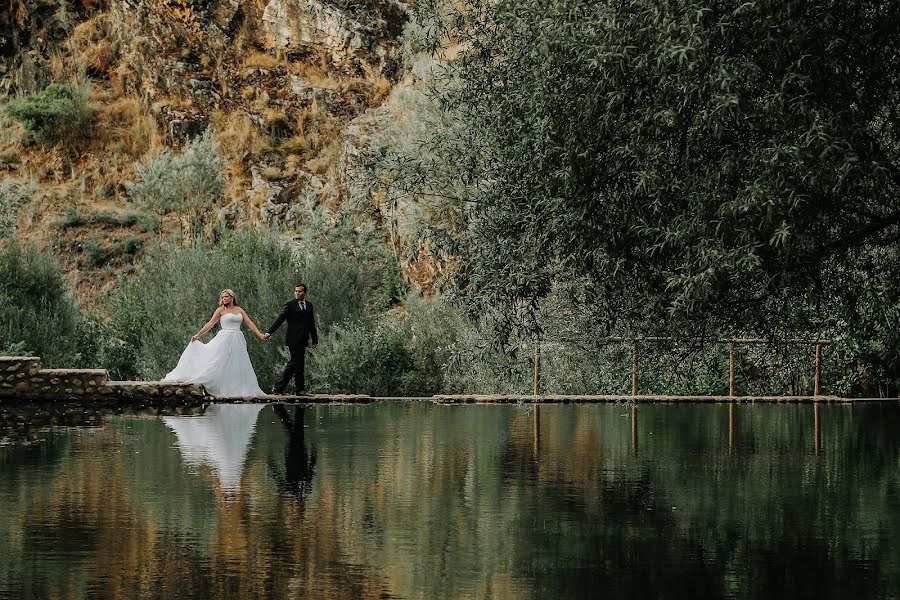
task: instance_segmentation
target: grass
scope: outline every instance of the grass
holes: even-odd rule
[[[163,136],[159,129],[157,122],[145,105],[136,97],[128,96],[123,98],[113,98],[109,103],[101,105],[97,112],[97,137],[106,146],[107,152],[124,154],[133,161],[151,153],[157,153],[165,144]]]
[[[69,205],[63,217],[56,221],[56,225],[59,229],[63,230],[97,224],[118,227],[128,227],[137,226],[142,230],[148,233],[158,231],[160,225],[158,217],[149,213],[130,210],[122,213],[106,210],[102,210],[90,215],[86,215],[80,212],[78,208]]]
[[[245,58],[242,65],[247,68],[261,68],[270,70],[280,65],[281,63],[277,58],[269,54],[256,51],[251,51]]]
[[[56,222],[56,226],[60,229],[64,230],[72,228],[85,226],[90,222],[77,208],[71,206],[67,207],[65,215]]]
[[[82,249],[84,253],[86,265],[90,268],[97,269],[103,267],[108,261],[110,257],[107,252],[97,240],[92,238],[82,243]]]

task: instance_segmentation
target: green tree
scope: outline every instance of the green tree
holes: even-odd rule
[[[131,197],[144,207],[162,215],[174,212],[187,214],[190,224],[190,237],[195,241],[202,238],[205,214],[223,194],[224,184],[224,163],[219,155],[219,145],[212,136],[211,130],[207,130],[204,134],[194,139],[182,153],[176,153],[167,148],[145,165],[135,165],[136,181],[125,183]]]
[[[576,281],[583,308],[594,313],[597,332],[709,333],[733,331],[785,336],[834,333],[860,316],[854,308],[862,287],[896,288],[893,268],[854,275],[872,253],[900,246],[898,143],[896,114],[900,92],[900,40],[893,33],[900,24],[896,3],[859,0],[708,2],[681,0],[661,3],[572,0],[472,1],[448,16],[442,4],[424,3],[425,20],[441,27],[435,39],[462,49],[431,90],[441,106],[467,126],[446,128],[422,145],[462,169],[461,180],[471,183],[470,259],[459,275],[474,299],[500,308],[506,324],[541,330],[535,311],[559,281]],[[877,296],[869,301],[889,305],[882,326],[896,319],[897,303]]]

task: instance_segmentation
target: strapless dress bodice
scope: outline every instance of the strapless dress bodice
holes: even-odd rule
[[[242,315],[239,313],[226,313],[221,316],[220,321],[221,328],[224,330],[240,330],[243,319]]]

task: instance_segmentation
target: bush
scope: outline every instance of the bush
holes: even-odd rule
[[[460,331],[464,328],[465,323],[458,311],[444,302],[409,298],[405,306],[383,314],[354,321],[348,321],[336,326],[309,358],[311,386],[317,391],[336,393],[363,393],[379,396],[423,396],[452,390],[453,386],[446,376],[448,365]]]
[[[104,211],[100,211],[95,214],[93,220],[97,223],[126,227],[132,226],[137,223],[140,215],[136,212],[132,211],[127,212],[124,214],[120,214]]]
[[[61,219],[56,222],[57,227],[63,230],[76,227],[80,227],[86,225],[90,222],[88,218],[79,212],[78,209],[72,206],[67,206],[65,215]]]
[[[96,239],[89,239],[82,243],[82,248],[85,254],[86,259],[85,264],[90,268],[96,269],[105,265],[109,259],[108,253]]]
[[[53,257],[30,247],[13,243],[0,252],[0,305],[4,306],[0,314],[0,348],[5,352],[24,353],[41,356],[45,365],[50,367],[95,366],[98,335],[92,335],[93,322],[82,314],[78,306],[67,290],[61,269]]]
[[[6,237],[16,229],[16,219],[20,208],[27,200],[29,195],[18,182],[7,181],[0,185],[0,238]]]
[[[20,122],[30,136],[39,141],[46,142],[60,141],[84,128],[90,120],[92,111],[89,100],[91,91],[87,85],[70,86],[57,84],[51,84],[39,93],[14,100],[7,105],[5,111],[8,116]]]
[[[138,253],[142,250],[143,246],[143,240],[136,236],[128,236],[123,242],[123,253],[126,255],[134,255]]]
[[[405,333],[401,327],[385,318],[351,322],[336,326],[330,336],[324,338],[320,347],[311,352],[309,374],[313,389],[319,392],[338,393],[363,393],[379,396],[404,396],[410,393],[404,384],[404,376],[413,370],[414,364]]]
[[[193,238],[199,238],[202,230],[203,214],[221,197],[224,187],[224,163],[219,155],[219,144],[213,139],[211,131],[207,130],[203,135],[193,140],[183,153],[177,154],[167,148],[145,166],[137,165],[135,169],[137,181],[126,183],[126,188],[133,199],[146,208],[160,215],[172,212],[187,213],[194,222]]]

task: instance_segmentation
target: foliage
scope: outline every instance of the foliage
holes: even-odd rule
[[[125,255],[135,255],[141,251],[143,247],[143,240],[136,236],[127,236],[122,243],[122,250]]]
[[[900,18],[886,3],[821,1],[809,3],[751,2],[739,6],[683,1],[658,5],[560,0],[556,2],[473,2],[464,27],[454,30],[455,41],[472,48],[450,70],[463,83],[441,89],[445,102],[464,113],[468,126],[453,143],[477,181],[473,282],[482,295],[532,299],[546,295],[552,280],[564,275],[586,276],[607,296],[629,283],[646,292],[646,305],[633,310],[691,316],[712,314],[755,324],[759,304],[786,289],[801,296],[823,284],[815,265],[844,258],[849,249],[870,244],[897,243],[900,214],[890,199],[896,190],[896,136],[887,121],[898,95],[897,39],[889,33]]]
[[[26,202],[30,195],[28,191],[24,189],[20,183],[13,181],[6,181],[0,187],[0,238],[5,238],[15,231],[16,225],[16,217],[21,206]]]
[[[224,192],[224,163],[220,156],[218,142],[213,138],[211,130],[207,130],[204,134],[193,140],[182,153],[176,153],[167,148],[145,165],[135,165],[136,181],[125,183],[131,197],[142,206],[160,215],[172,212],[186,213],[195,221],[192,236],[199,237],[202,227],[203,213],[213,206]]]
[[[147,212],[129,211],[121,214],[107,211],[99,211],[92,215],[86,215],[82,213],[74,206],[67,206],[65,215],[56,222],[56,226],[61,229],[75,228],[96,223],[124,227],[137,226],[146,232],[156,232],[159,228],[159,218]]]
[[[56,226],[61,229],[64,230],[83,226],[89,223],[88,218],[83,215],[75,206],[67,206],[66,211],[64,216],[56,222]]]
[[[475,313],[497,308],[500,342],[517,330],[528,340],[542,332],[540,306],[562,282],[577,282],[570,300],[591,316],[595,333],[696,336],[745,335],[778,337],[842,336],[854,331],[884,350],[868,354],[881,374],[895,361],[888,332],[895,318],[877,308],[892,301],[867,291],[891,289],[892,270],[852,274],[870,255],[900,247],[898,152],[895,112],[900,92],[897,28],[900,16],[891,3],[868,1],[703,3],[690,0],[662,3],[561,0],[471,1],[454,13],[442,2],[420,2],[421,21],[440,29],[418,39],[441,41],[443,49],[462,48],[458,58],[433,71],[427,93],[452,124],[421,137],[419,153],[390,150],[405,178],[425,193],[453,182],[445,175],[455,167],[465,190],[469,210],[464,262],[456,281],[467,290]],[[859,297],[870,298],[869,310],[859,311]]]
[[[106,250],[97,239],[93,238],[84,241],[81,245],[85,256],[86,267],[96,269],[105,265],[109,259],[109,255]]]
[[[405,343],[406,339],[401,328],[386,318],[380,319],[353,321],[336,325],[332,332],[313,353],[314,363],[310,362],[310,373],[314,388],[318,391],[367,393],[382,396],[401,396],[407,394],[402,385],[403,376],[413,368],[412,357]]]
[[[52,84],[36,94],[16,99],[8,103],[5,110],[6,114],[19,122],[32,137],[43,142],[51,142],[64,141],[71,135],[80,131],[89,123],[92,113],[90,102],[90,87],[86,84],[77,84],[72,86],[59,84]]]
[[[423,144],[422,140],[457,137],[454,128],[467,126],[455,113],[445,113],[433,94],[428,94],[428,86],[433,84],[434,61],[418,54],[412,72],[420,80],[410,86],[396,89],[385,107],[388,112],[372,124],[368,141],[349,166],[346,176],[350,209],[380,222],[402,264],[416,263],[421,260],[434,265],[438,275],[432,280],[424,282],[432,287],[445,290],[454,288],[452,274],[461,257],[467,253],[469,206],[464,200],[469,194],[461,165],[447,158],[440,144],[433,148]],[[414,19],[407,26],[407,30],[419,27]]]
[[[464,322],[458,311],[446,303],[409,297],[404,305],[386,313],[338,324],[311,355],[310,374],[314,389],[325,392],[344,393],[363,393],[379,396],[421,396],[450,391],[452,384],[447,377],[447,369],[456,340]]]
[[[54,258],[31,247],[11,242],[0,253],[0,281],[4,282],[0,290],[0,304],[4,307],[0,314],[0,353],[7,352],[24,353],[40,356],[47,367],[95,366],[99,350],[97,330],[99,325],[97,321],[83,314],[67,290],[61,270]]]
[[[403,300],[406,295],[406,284],[403,279],[399,264],[395,261],[390,261],[385,267],[382,272],[381,284],[378,303],[381,308],[388,309],[399,304]]]

